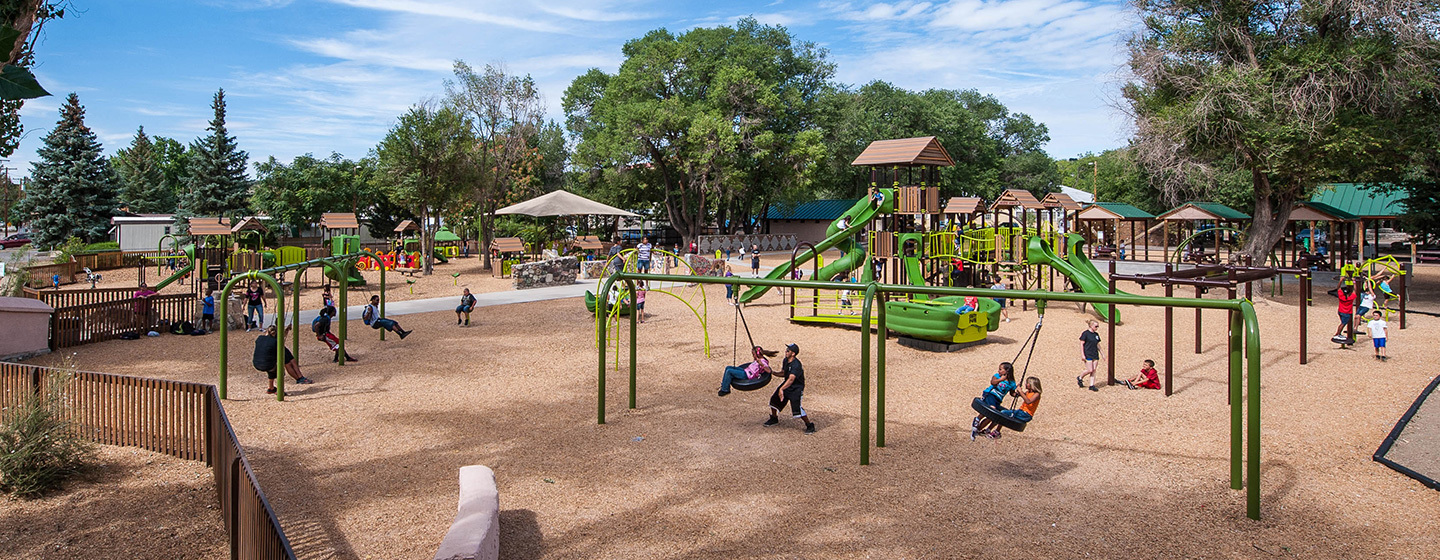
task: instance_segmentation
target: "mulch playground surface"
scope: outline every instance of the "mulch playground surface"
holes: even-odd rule
[[[625,375],[608,378],[608,424],[597,425],[593,320],[578,299],[482,308],[470,328],[457,327],[450,312],[397,317],[414,336],[380,342],[374,331],[352,323],[350,351],[360,362],[336,368],[321,343],[302,335],[302,367],[316,384],[293,385],[284,404],[266,397],[264,377],[249,365],[255,333],[233,334],[228,414],[289,537],[304,558],[430,558],[453,518],[459,467],[479,463],[495,468],[500,489],[502,552],[504,558],[1271,558],[1421,558],[1440,548],[1440,494],[1370,460],[1377,446],[1440,365],[1434,350],[1440,319],[1412,314],[1407,330],[1392,329],[1389,362],[1373,361],[1367,339],[1344,351],[1327,342],[1334,329],[1334,301],[1318,285],[1309,328],[1310,365],[1298,365],[1295,296],[1257,302],[1263,349],[1262,521],[1244,518],[1244,491],[1230,490],[1224,313],[1205,313],[1203,354],[1193,354],[1193,311],[1176,311],[1175,396],[1111,386],[1094,393],[1075,388],[1085,316],[1072,304],[1050,305],[1030,371],[1046,388],[1036,419],[1024,433],[1007,432],[999,441],[969,441],[970,404],[1000,361],[1011,359],[1035,322],[1035,312],[1016,309],[988,343],[951,354],[926,353],[888,343],[888,444],[859,467],[859,330],[790,325],[779,294],[769,293],[744,311],[757,343],[773,348],[796,342],[807,373],[806,406],[820,430],[808,436],[796,420],[765,428],[767,390],[716,397],[721,369],[731,361],[733,312],[719,287],[709,290],[711,357],[705,358],[700,327],[684,305],[653,292],[646,304],[654,315],[639,330],[639,409],[627,411]],[[164,337],[86,345],[75,352],[83,369],[215,383],[218,337]],[[1132,376],[1144,358],[1162,361],[1162,308],[1122,308],[1126,323],[1118,328],[1117,376]],[[1440,310],[1440,269],[1423,267],[1412,288],[1416,309]]]

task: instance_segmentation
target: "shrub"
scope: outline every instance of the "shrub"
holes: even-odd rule
[[[118,242],[114,241],[106,241],[104,242],[91,243],[84,246],[81,252],[88,253],[111,252],[120,250]]]
[[[86,245],[84,241],[78,237],[71,237],[60,245],[55,248],[57,252],[54,263],[63,263],[70,262],[75,254],[82,252]]]
[[[42,390],[28,394],[19,405],[0,410],[0,491],[20,497],[35,497],[60,486],[64,480],[84,469],[93,451],[93,445],[79,436],[66,416],[64,391],[74,374],[54,374],[46,377]]]
[[[5,276],[0,279],[0,296],[19,297],[24,297],[23,289],[29,282],[32,276],[29,268],[35,264],[34,254],[29,251],[13,251],[5,265]]]

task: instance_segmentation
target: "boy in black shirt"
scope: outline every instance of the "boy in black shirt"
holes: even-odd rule
[[[785,379],[770,398],[770,418],[763,424],[769,426],[778,424],[778,413],[789,402],[794,417],[802,420],[806,424],[805,433],[815,433],[815,426],[808,418],[807,412],[803,409],[801,404],[804,388],[804,374],[803,367],[798,357],[799,347],[794,344],[787,345],[781,372]]]

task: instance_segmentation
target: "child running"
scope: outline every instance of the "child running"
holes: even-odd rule
[[[1378,309],[1372,312],[1372,319],[1366,325],[1369,331],[1375,350],[1375,358],[1384,361],[1388,361],[1388,356],[1386,350],[1388,323],[1382,319],[1382,312]]]
[[[362,312],[362,321],[373,329],[382,329],[391,331],[399,335],[403,341],[412,331],[406,331],[395,321],[391,319],[379,317],[379,295],[372,295],[369,302]]]
[[[997,372],[990,378],[988,387],[983,391],[981,396],[985,405],[998,410],[1003,410],[1002,401],[1005,396],[1015,390],[1016,386],[1014,378],[1013,364],[1009,362],[1001,362],[998,367]],[[972,442],[980,432],[982,424],[986,426],[988,421],[981,415],[977,415],[972,422],[972,430],[970,436]]]
[[[465,288],[462,292],[461,304],[455,310],[457,317],[457,325],[462,325],[461,317],[463,313],[463,326],[469,326],[470,322],[470,315],[476,304],[476,299],[471,293],[469,289]]]
[[[1080,375],[1076,377],[1077,387],[1086,388],[1084,378],[1089,377],[1088,389],[1097,393],[1099,389],[1094,386],[1095,374],[1101,356],[1099,345],[1101,338],[1098,333],[1099,322],[1091,318],[1087,323],[1087,330],[1083,332],[1079,338],[1082,342],[1084,369]]]
[[[1027,423],[1032,420],[1041,398],[1042,388],[1040,380],[1034,377],[1029,377],[1025,379],[1023,388],[1011,392],[1020,398],[1020,405],[1018,409],[1003,409],[998,412],[1009,419],[1023,423]],[[977,429],[991,439],[997,439],[1001,437],[999,425],[988,419],[983,419]]]
[[[1137,376],[1121,382],[1130,389],[1160,389],[1161,387],[1158,377],[1158,373],[1154,366],[1155,364],[1153,360],[1147,359],[1143,361],[1142,368]]]

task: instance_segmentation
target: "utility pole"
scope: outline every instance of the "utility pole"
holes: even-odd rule
[[[1092,202],[1097,203],[1099,202],[1098,197],[1098,192],[1096,187],[1098,175],[1098,167],[1095,161],[1091,160],[1089,164],[1092,168]]]

